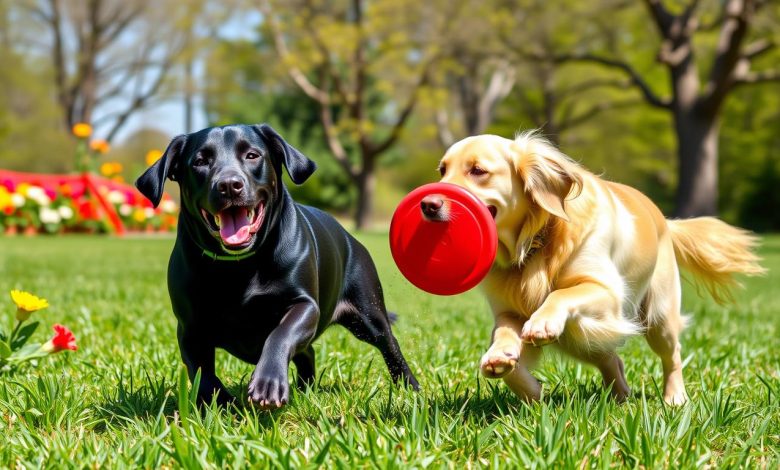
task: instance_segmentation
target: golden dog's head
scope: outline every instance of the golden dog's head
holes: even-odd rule
[[[441,160],[439,167],[442,182],[458,185],[467,189],[475,195],[488,207],[496,222],[500,241],[505,244],[513,237],[515,246],[505,247],[511,251],[522,250],[521,244],[529,241],[553,216],[568,221],[565,202],[571,193],[577,194],[582,186],[581,168],[544,139],[529,131],[512,140],[492,135],[483,135],[466,138],[452,145]],[[421,207],[424,216],[431,221],[445,221],[448,217],[448,202],[439,195],[431,195],[422,200]]]

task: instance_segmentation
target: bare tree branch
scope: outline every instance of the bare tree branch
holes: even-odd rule
[[[744,46],[741,54],[741,58],[750,60],[755,58],[774,49],[777,45],[770,39],[762,38]]]
[[[747,73],[743,76],[735,80],[735,85],[752,84],[771,82],[776,82],[780,81],[780,69],[776,69],[774,70],[769,70]]]
[[[644,0],[644,2],[649,9],[656,24],[663,37],[668,37],[670,29],[673,23],[674,17],[663,5],[661,0]]]
[[[376,156],[384,152],[394,144],[400,136],[402,130],[406,122],[410,116],[417,102],[419,90],[428,82],[429,74],[429,69],[435,59],[436,58],[432,58],[423,66],[423,70],[417,83],[413,88],[405,106],[402,109],[388,136],[381,143],[370,146],[370,152]]]
[[[748,30],[750,17],[752,14],[754,5],[752,0],[728,0],[724,6],[726,19],[721,29],[716,50],[716,57],[710,72],[708,81],[701,101],[707,108],[718,108],[733,84],[732,74],[741,56],[740,51]]]
[[[563,62],[572,61],[595,63],[618,69],[627,75],[630,79],[632,84],[640,90],[646,102],[656,107],[668,109],[671,104],[670,100],[661,98],[652,90],[648,84],[636,69],[626,62],[617,59],[605,57],[589,53],[573,54],[563,54],[553,57],[554,61],[559,63]]]
[[[151,98],[157,95],[162,85],[167,77],[167,73],[173,64],[173,59],[171,56],[165,66],[160,69],[160,71],[152,84],[145,92],[139,91],[142,87],[139,80],[138,91],[124,112],[120,114],[116,121],[107,134],[106,140],[110,142],[115,137],[117,133],[123,126],[132,114],[144,107]]]
[[[436,110],[434,118],[435,120],[437,131],[437,138],[441,146],[448,149],[455,141],[455,138],[450,128],[448,111],[440,107],[440,108]]]
[[[511,91],[514,86],[516,78],[516,70],[508,61],[501,61],[492,74],[487,87],[479,100],[477,114],[476,132],[482,134],[489,124],[495,108],[498,102],[505,98]]]
[[[617,109],[634,107],[641,103],[641,101],[637,99],[628,99],[620,101],[604,102],[594,105],[577,115],[566,119],[562,119],[558,125],[558,130],[561,131],[567,130],[582,124],[586,122],[604,111]]]
[[[286,64],[288,73],[293,80],[306,95],[315,100],[324,106],[330,104],[330,97],[328,93],[314,85],[301,70],[298,66],[294,65],[283,35],[279,26],[275,19],[269,0],[260,0],[259,5],[264,16],[264,20],[268,25],[271,31],[274,44],[278,55]]]
[[[585,80],[575,84],[559,92],[559,98],[563,98],[600,88],[608,88],[625,89],[630,87],[634,83],[631,81],[602,78],[594,78],[596,79]]]

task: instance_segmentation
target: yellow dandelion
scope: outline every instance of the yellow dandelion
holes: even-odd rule
[[[13,301],[17,307],[16,319],[21,322],[26,321],[33,312],[47,308],[49,305],[47,300],[43,298],[40,298],[28,292],[16,290],[12,290],[10,294]]]
[[[163,154],[163,152],[157,149],[154,149],[147,152],[145,159],[147,165],[150,166],[152,165],[160,159]]]
[[[78,123],[73,126],[72,131],[73,135],[79,138],[88,138],[92,133],[92,128],[89,124],[85,123]]]

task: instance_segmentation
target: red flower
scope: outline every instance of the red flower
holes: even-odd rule
[[[56,323],[53,327],[55,331],[55,336],[42,346],[42,349],[50,353],[55,353],[66,349],[75,351],[77,350],[76,339],[72,332],[66,327]]]

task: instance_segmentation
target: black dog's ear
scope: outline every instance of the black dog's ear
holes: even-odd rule
[[[135,185],[142,194],[151,201],[156,209],[160,202],[163,194],[163,190],[166,177],[175,181],[173,174],[183,149],[186,142],[186,135],[181,135],[174,138],[169,144],[161,158],[150,167],[135,181]]]
[[[282,156],[282,162],[286,168],[291,179],[297,186],[304,182],[313,174],[317,167],[315,162],[311,160],[289,144],[270,126],[266,124],[252,126],[264,139],[272,152],[276,152]]]

